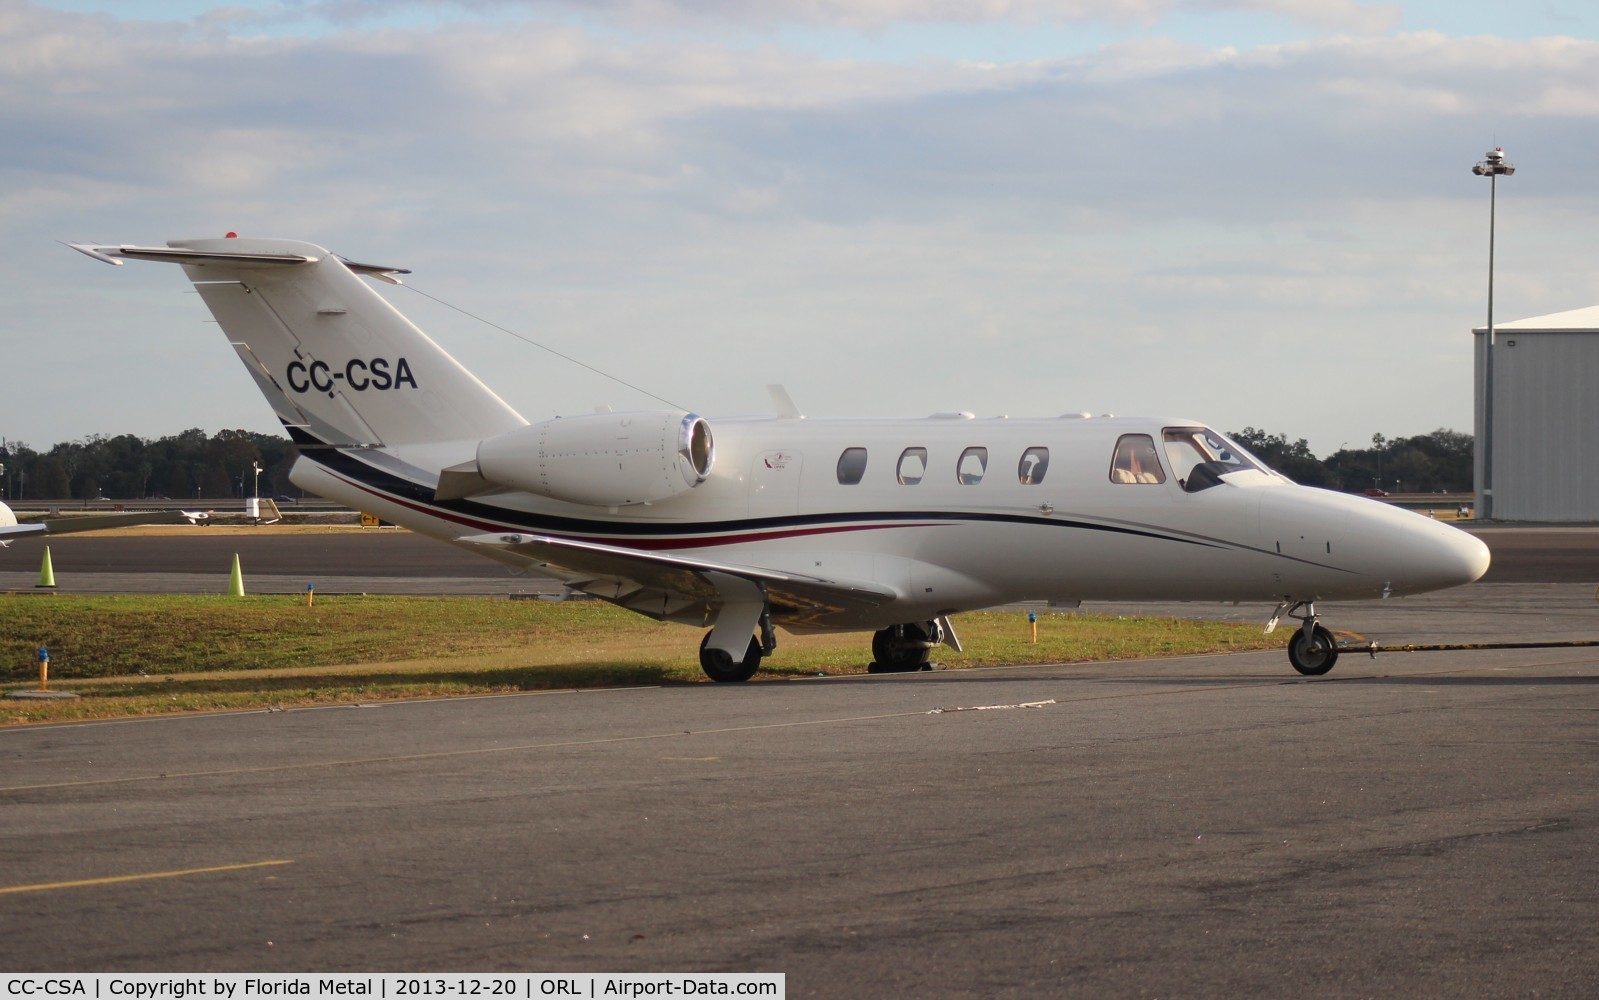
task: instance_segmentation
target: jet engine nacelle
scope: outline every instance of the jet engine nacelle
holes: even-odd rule
[[[703,482],[710,473],[715,452],[709,423],[697,415],[678,410],[625,413],[603,413],[559,418],[518,428],[480,442],[477,453],[477,473],[490,482],[573,503],[600,506],[625,506],[659,501],[681,494]]]
[[[12,526],[16,526],[18,522],[12,509],[4,503],[0,503],[0,527]]]

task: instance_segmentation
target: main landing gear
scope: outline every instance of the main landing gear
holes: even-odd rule
[[[718,682],[741,682],[749,680],[759,668],[761,660],[776,648],[776,637],[769,606],[762,605],[759,609],[757,622],[758,633],[751,636],[741,658],[737,659],[728,651],[709,645],[716,629],[707,632],[701,642],[699,652],[700,663],[703,671],[711,680]]]
[[[912,672],[931,669],[931,651],[946,641],[942,623],[935,620],[893,626],[874,632],[872,644],[874,662],[868,666],[868,673]]]
[[[757,671],[765,653],[758,638],[752,635],[747,649],[742,659],[735,661],[732,656],[723,650],[710,648],[708,644],[712,633],[707,632],[700,646],[699,654],[702,670],[712,680],[718,682],[740,682],[749,680]]]
[[[1282,616],[1298,619],[1302,624],[1288,644],[1289,660],[1294,669],[1303,675],[1320,676],[1329,672],[1338,660],[1338,647],[1330,631],[1319,624],[1313,601],[1286,602],[1279,605],[1267,624],[1265,631],[1271,633]],[[1295,613],[1304,608],[1304,614]]]
[[[868,667],[868,673],[912,672],[933,669],[931,662],[932,650],[947,643],[960,650],[953,632],[941,619],[893,626],[874,632],[872,644],[874,660]],[[727,651],[711,646],[712,632],[707,632],[700,645],[699,656],[702,669],[711,680],[719,682],[741,682],[749,680],[757,671],[763,658],[775,648],[775,637],[771,630],[769,615],[762,615],[761,634],[752,636],[741,658],[736,659]]]

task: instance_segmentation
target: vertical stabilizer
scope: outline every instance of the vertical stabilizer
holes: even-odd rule
[[[312,243],[273,239],[228,238],[172,241],[167,247],[75,246],[78,250],[113,263],[132,258],[180,263],[275,412],[302,445],[393,450],[410,445],[477,441],[526,424],[524,419],[386,301],[355,272],[383,274],[387,269],[348,263]]]

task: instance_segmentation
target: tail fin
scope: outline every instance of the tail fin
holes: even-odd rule
[[[406,271],[345,261],[316,245],[290,240],[229,238],[171,241],[167,248],[68,244],[93,257],[120,265],[125,258],[180,263],[282,422],[302,445],[384,449],[452,441],[473,442],[528,423],[356,275],[365,273],[398,283],[392,275]]]

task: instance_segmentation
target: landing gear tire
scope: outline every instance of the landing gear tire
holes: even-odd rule
[[[749,680],[758,670],[763,654],[760,640],[752,636],[747,650],[742,660],[736,661],[724,651],[707,647],[711,634],[707,632],[701,643],[699,653],[701,667],[705,674],[714,682],[743,682]]]
[[[894,626],[877,631],[873,636],[872,647],[874,661],[868,668],[868,673],[913,672],[928,669],[931,656],[931,646],[940,640],[932,638],[941,631],[931,622]]]
[[[1318,624],[1309,633],[1303,628],[1296,631],[1288,646],[1289,659],[1293,667],[1302,675],[1313,676],[1324,675],[1332,669],[1338,657],[1337,647],[1330,631]]]

